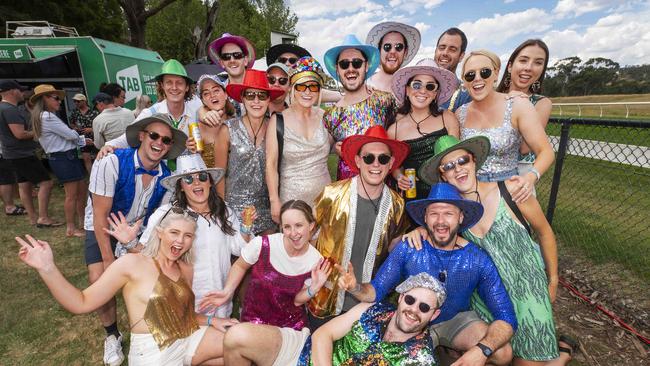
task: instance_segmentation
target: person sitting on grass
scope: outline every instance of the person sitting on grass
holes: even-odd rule
[[[36,269],[54,297],[67,310],[76,314],[90,313],[102,306],[122,290],[128,314],[131,333],[131,350],[129,354],[129,365],[193,365],[205,362],[216,362],[223,356],[222,343],[225,327],[236,324],[237,320],[208,317],[194,313],[194,295],[191,290],[192,274],[192,246],[195,236],[197,215],[176,207],[156,227],[156,234],[152,236],[145,250],[141,253],[122,256],[106,269],[100,278],[83,291],[76,288],[64,277],[55,264],[51,247],[46,241],[38,240],[28,235],[24,239],[16,236],[16,240],[20,245],[19,258],[28,265]]]

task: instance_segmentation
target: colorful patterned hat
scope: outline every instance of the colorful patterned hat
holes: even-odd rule
[[[289,69],[290,83],[293,85],[299,81],[303,82],[308,81],[304,79],[306,79],[315,81],[322,85],[324,83],[325,77],[324,71],[321,65],[317,60],[310,56],[306,56],[299,59],[293,67]]]

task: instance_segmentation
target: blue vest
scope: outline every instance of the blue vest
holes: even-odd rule
[[[126,217],[130,211],[135,195],[135,172],[134,155],[138,150],[134,148],[129,148],[115,150],[115,154],[118,158],[119,164],[119,173],[115,188],[111,212],[116,214],[120,210]],[[159,166],[162,171],[162,175],[158,176],[155,185],[154,190],[147,204],[144,225],[146,225],[151,214],[158,208],[166,190],[161,184],[161,180],[170,175],[170,171],[162,161]]]

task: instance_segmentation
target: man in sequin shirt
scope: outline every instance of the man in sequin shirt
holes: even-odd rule
[[[233,326],[226,334],[224,341],[224,357],[226,364],[235,366],[255,364],[261,366],[265,365],[282,366],[331,365],[335,366],[352,365],[394,365],[398,366],[437,365],[427,327],[428,323],[438,316],[446,295],[443,285],[435,278],[425,273],[421,273],[410,277],[395,289],[400,293],[397,310],[392,305],[379,303],[375,304],[363,303],[356,306],[348,312],[330,321],[320,328],[311,337],[307,328],[300,331],[272,326],[244,323]]]

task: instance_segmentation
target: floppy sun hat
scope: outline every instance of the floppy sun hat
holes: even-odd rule
[[[256,89],[268,92],[271,100],[273,100],[281,96],[285,93],[283,90],[271,88],[269,85],[266,73],[265,71],[251,69],[246,71],[242,84],[228,84],[226,88],[227,94],[232,98],[238,102],[241,102],[241,93],[248,89]]]
[[[267,51],[266,55],[266,59],[267,67],[274,63],[276,63],[279,56],[285,53],[290,53],[294,54],[299,58],[307,56],[311,56],[310,52],[304,48],[294,44],[286,43],[281,43],[273,46]]]
[[[232,35],[229,33],[223,33],[221,37],[212,41],[208,47],[208,54],[213,63],[219,65],[220,55],[222,47],[228,43],[233,43],[239,46],[243,52],[248,58],[248,63],[246,66],[247,69],[251,69],[255,63],[256,55],[253,45],[249,40],[242,36]]]
[[[178,129],[173,127],[172,121],[168,114],[162,113],[156,113],[151,116],[135,122],[130,125],[126,128],[126,136],[129,146],[135,148],[139,147],[141,143],[139,139],[139,132],[145,130],[148,125],[155,122],[158,122],[166,124],[170,126],[172,133],[173,143],[168,152],[164,157],[166,159],[173,159],[181,155],[186,148],[185,144],[188,137],[185,133]]]
[[[380,56],[378,48],[368,44],[362,44],[355,35],[350,34],[345,37],[342,45],[331,48],[327,50],[324,56],[324,62],[327,70],[332,77],[337,81],[339,80],[336,70],[336,63],[341,52],[347,49],[356,49],[362,52],[366,56],[368,65],[368,70],[365,77],[367,79],[375,73],[380,61]]]
[[[417,28],[398,22],[384,22],[376,25],[370,30],[366,38],[366,43],[379,48],[379,42],[387,33],[396,32],[401,34],[405,39],[407,44],[407,48],[402,65],[403,66],[409,64],[417,54],[421,43],[421,36],[420,32]]]
[[[171,175],[161,180],[161,185],[167,189],[167,190],[174,191],[176,186],[177,181],[186,175],[199,173],[201,172],[205,172],[211,175],[214,184],[221,180],[225,174],[225,170],[221,168],[207,168],[207,167],[200,154],[196,153],[197,154],[184,154],[177,157],[176,162],[176,171]]]
[[[30,98],[30,103],[35,104],[36,100],[44,95],[49,94],[56,94],[59,98],[63,99],[65,96],[65,91],[55,89],[55,87],[49,84],[42,84],[34,87],[34,94]]]
[[[437,184],[440,180],[440,174],[439,167],[444,156],[453,151],[462,149],[471,152],[474,158],[477,171],[486,160],[491,147],[490,140],[484,136],[475,136],[462,141],[455,137],[450,135],[446,135],[439,138],[434,145],[434,156],[426,160],[419,168],[418,175],[423,181],[430,185]]]
[[[433,59],[429,58],[422,59],[414,66],[407,66],[395,72],[392,81],[392,90],[399,104],[403,104],[406,97],[405,90],[408,80],[417,75],[429,75],[435,78],[439,85],[436,101],[439,106],[449,100],[458,87],[459,83],[457,79],[453,73],[445,69],[438,67]]]
[[[388,145],[394,160],[391,170],[391,172],[401,166],[404,160],[409,155],[410,147],[405,143],[398,140],[390,139],[382,126],[372,126],[362,135],[355,135],[347,137],[343,142],[341,146],[341,155],[346,163],[354,173],[360,173],[355,160],[355,155],[356,157],[364,144],[375,142],[380,142]]]
[[[483,207],[481,203],[475,201],[462,198],[458,190],[452,185],[444,182],[435,184],[432,187],[427,198],[418,200],[409,201],[406,205],[406,209],[410,216],[418,225],[426,227],[424,220],[426,209],[430,204],[443,202],[457,206],[463,214],[463,220],[460,224],[459,229],[461,232],[470,228],[479,221],[483,214]]]

